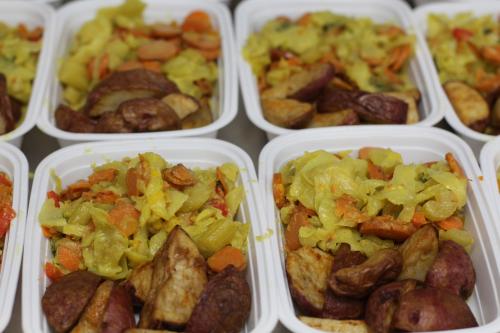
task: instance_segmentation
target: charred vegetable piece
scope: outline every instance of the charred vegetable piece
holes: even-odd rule
[[[151,286],[152,277],[153,271],[153,263],[149,262],[136,267],[132,270],[131,274],[128,279],[125,283],[125,287],[130,290],[132,295],[134,295],[134,301],[135,301],[143,305],[149,293]]]
[[[175,328],[181,328],[187,323],[207,281],[206,264],[197,247],[185,232],[178,226],[171,231],[167,240],[153,260],[154,269],[151,289],[141,313],[140,328],[160,328],[164,325]]]
[[[398,306],[401,296],[417,287],[417,280],[404,280],[387,284],[380,287],[373,292],[368,299],[366,306],[365,320],[368,325],[373,331],[375,333],[387,333],[391,331],[391,324],[394,313]]]
[[[108,280],[100,284],[95,293],[79,320],[78,324],[72,329],[71,333],[100,333],[101,327],[103,320],[104,314],[109,301],[112,290],[113,290],[114,284],[112,281]]]
[[[307,70],[291,76],[287,83],[288,87],[287,98],[295,99],[304,102],[312,102],[320,95],[324,88],[333,77],[335,73],[334,67],[326,63],[321,64],[316,64]]]
[[[399,249],[403,258],[403,266],[402,271],[398,279],[402,280],[409,279],[415,279],[423,282],[429,270],[433,264],[438,253],[439,243],[437,230],[430,224],[429,224],[422,227],[403,243]]]
[[[194,113],[200,109],[200,106],[197,100],[190,96],[184,94],[178,93],[174,93],[168,95],[161,100],[166,104],[173,110],[174,110],[177,115],[181,120]]]
[[[357,111],[356,109],[361,107],[357,103],[359,97],[365,94],[358,90],[341,89],[328,87],[324,92],[319,98],[317,102],[317,111],[320,113],[329,113],[343,111],[347,109],[351,109]]]
[[[352,109],[347,109],[341,111],[329,113],[315,113],[312,119],[307,127],[310,128],[346,125],[353,125],[361,123],[358,116]]]
[[[313,328],[328,332],[337,333],[369,333],[370,329],[363,320],[342,320],[328,319],[299,316],[299,319],[307,325]]]
[[[293,299],[298,307],[303,313],[314,316],[320,316],[324,306],[325,300],[325,292],[327,288],[327,280],[332,268],[333,260],[332,256],[318,249],[309,247],[301,247],[300,249],[288,253],[286,260],[286,268],[290,291]]]
[[[262,99],[262,105],[264,116],[267,120],[275,125],[287,128],[295,129],[304,127],[312,118],[314,114],[314,107],[310,104],[301,102],[291,99]]]
[[[458,329],[478,326],[473,314],[463,299],[443,289],[428,288],[414,290],[406,293],[401,296],[399,306],[394,315],[393,320],[393,327],[399,330],[416,332],[417,331],[432,331]]]
[[[384,249],[377,252],[361,264],[338,270],[329,280],[329,285],[335,295],[340,296],[359,298],[364,298],[375,288],[380,285],[396,279],[400,273],[402,268],[402,256],[397,250],[391,249]]]
[[[185,333],[210,333],[214,332],[229,333],[237,333],[242,330],[250,313],[251,307],[251,294],[250,289],[244,275],[232,266],[228,267],[213,277],[208,283],[202,293],[190,319],[187,324]]]
[[[100,82],[89,94],[84,109],[89,116],[96,117],[108,112],[112,112],[118,109],[121,104],[129,100],[144,98],[161,98],[171,93],[175,93],[179,91],[175,84],[167,79],[162,74],[142,69],[134,69],[134,70],[115,72]]]
[[[367,94],[359,97],[357,101],[361,108],[356,108],[354,109],[362,120],[373,123],[384,124],[404,124],[407,122],[408,104],[401,100],[393,97],[378,93],[376,94]]]
[[[135,321],[132,303],[130,296],[125,288],[116,284],[112,289],[104,315],[100,333],[121,333],[127,329],[135,327]]]
[[[478,91],[464,83],[459,81],[450,81],[444,84],[444,89],[459,119],[467,126],[481,132],[484,131],[489,119],[490,115],[488,104]]]
[[[475,283],[475,271],[470,257],[462,246],[450,240],[441,242],[436,259],[428,271],[425,281],[426,285],[430,287],[445,289],[456,295],[466,299],[472,294]]]
[[[384,95],[396,98],[404,102],[408,105],[407,119],[406,124],[413,124],[419,122],[420,118],[418,110],[417,100],[415,97],[413,92],[386,92],[388,93],[383,93]]]
[[[75,271],[64,276],[56,282],[52,283],[46,290],[42,298],[42,308],[49,324],[56,332],[66,332],[76,324],[86,306],[93,296],[102,279],[98,276],[90,272],[84,271]]]

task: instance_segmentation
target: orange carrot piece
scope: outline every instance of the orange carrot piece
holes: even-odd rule
[[[97,74],[99,79],[103,78],[107,75],[108,71],[109,60],[109,56],[106,52],[102,57],[98,58],[94,58],[89,62],[87,66],[88,76],[90,79],[94,78],[95,71],[97,65]],[[97,60],[99,60],[98,64]]]
[[[127,194],[130,196],[137,196],[138,194],[138,190],[137,185],[138,177],[137,170],[136,168],[132,168],[127,171],[126,178],[127,190]]]
[[[368,161],[368,178],[373,179],[384,180],[386,179],[385,175],[381,169],[375,165],[369,160]]]
[[[413,216],[411,223],[417,228],[419,228],[428,223],[427,219],[425,218],[425,214],[422,212],[418,212],[416,211]]]
[[[88,180],[91,186],[92,185],[105,181],[109,182],[112,182],[115,178],[118,172],[116,169],[110,169],[112,168],[108,169],[105,169],[97,171],[96,171],[88,177]]]
[[[274,199],[277,207],[281,208],[285,205],[286,201],[285,193],[285,189],[282,178],[282,174],[280,173],[275,173],[273,176],[273,182],[272,186]]]
[[[143,64],[141,62],[137,61],[128,61],[123,63],[116,68],[116,71],[126,71],[136,69],[141,69],[143,68]]]
[[[437,224],[440,228],[445,230],[456,229],[463,229],[464,225],[464,223],[462,219],[456,216],[452,216],[444,220],[437,222]]]
[[[452,173],[453,173],[460,177],[465,178],[465,174],[462,168],[452,153],[448,152],[447,154],[446,152],[445,158],[447,162]]]
[[[217,166],[216,171],[216,176],[217,180],[222,186],[223,192],[224,190],[224,195],[228,193],[229,192],[229,188],[227,184],[226,183],[224,176],[221,170]]]
[[[301,246],[299,236],[299,232],[301,227],[309,225],[308,217],[304,210],[297,207],[294,211],[290,219],[289,223],[285,232],[285,241],[287,248],[291,251],[298,250]]]
[[[143,61],[142,64],[143,68],[151,71],[160,73],[161,71],[161,63],[157,61]]]
[[[57,281],[64,276],[63,272],[53,264],[49,262],[47,262],[44,267],[44,270],[46,275],[52,282],[56,282]]]
[[[136,232],[138,228],[139,224],[139,219],[140,215],[139,211],[135,209],[134,205],[127,203],[121,203],[109,211],[108,215],[108,219],[110,223],[117,227],[118,230],[126,237],[128,237]]]
[[[119,197],[114,192],[110,191],[101,191],[103,192],[99,192],[95,195],[95,199],[94,201],[98,203],[109,204],[114,204]]]
[[[402,68],[406,61],[410,56],[411,54],[411,47],[409,44],[405,44],[396,48],[395,52],[396,52],[395,58],[393,62],[391,63],[390,68],[394,71],[398,71]]]
[[[244,255],[241,250],[231,246],[225,246],[225,247],[216,252],[208,258],[207,263],[210,269],[215,272],[221,272],[227,267],[231,265],[240,271],[243,271],[246,267],[246,260]]]
[[[181,30],[186,31],[205,32],[213,30],[213,29],[210,17],[206,12],[202,11],[192,11],[186,18],[181,26]]]
[[[368,160],[370,152],[375,148],[371,147],[362,147],[358,152],[358,157],[359,159]]]
[[[29,31],[25,24],[22,23],[18,25],[18,32],[21,38],[24,39],[28,39],[29,33]]]
[[[391,83],[395,84],[399,84],[402,82],[400,78],[390,69],[386,67],[385,69],[384,67],[384,74]]]
[[[311,14],[309,13],[307,13],[303,15],[297,20],[297,24],[301,26],[306,26],[310,24],[311,20]]]
[[[57,231],[55,229],[48,227],[46,227],[42,226],[42,232],[45,238],[50,238],[57,234]]]
[[[61,243],[58,247],[56,251],[56,258],[61,265],[68,270],[72,272],[79,270],[81,259],[81,249],[77,243],[70,242]]]

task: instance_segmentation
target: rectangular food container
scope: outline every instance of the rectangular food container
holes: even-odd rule
[[[498,16],[500,13],[500,1],[489,1],[482,0],[478,1],[467,1],[435,3],[420,7],[415,10],[413,16],[421,35],[426,39],[427,31],[427,18],[430,13],[447,14],[445,15],[452,16],[461,12],[471,12],[478,16],[483,15],[489,15]],[[432,60],[431,70],[428,74],[431,80],[433,81],[444,109],[444,115],[446,120],[455,131],[470,145],[478,158],[482,146],[487,142],[495,138],[495,136],[477,132],[469,128],[462,123],[456,114],[454,109],[449,100],[439,80],[437,69]],[[425,47],[429,55],[431,53],[426,42]]]
[[[431,60],[427,50],[424,45],[424,39],[415,28],[409,6],[401,0],[382,0],[378,1],[364,0],[351,1],[347,0],[276,0],[272,1],[262,0],[246,0],[237,7],[235,16],[236,34],[236,48],[240,81],[245,108],[249,119],[258,127],[265,131],[270,139],[276,136],[297,131],[280,127],[269,122],[263,116],[256,79],[249,64],[243,57],[242,50],[247,40],[252,33],[259,31],[266,22],[279,16],[285,16],[293,18],[297,18],[305,13],[313,11],[327,10],[340,14],[357,17],[368,17],[377,22],[393,22],[416,36],[416,52],[410,63],[410,77],[423,96],[420,106],[420,113],[421,121],[416,125],[425,126],[432,126],[441,120],[443,116],[436,91],[435,82],[430,79],[429,75]]]
[[[485,144],[480,155],[480,162],[484,177],[483,184],[489,192],[489,197],[488,197],[490,206],[498,212],[496,219],[496,225],[498,229],[498,221],[500,221],[500,190],[498,186],[497,171],[500,167],[500,137],[497,138]]]
[[[4,331],[8,324],[11,318],[18,281],[23,250],[23,246],[28,200],[28,163],[26,158],[22,152],[13,145],[6,143],[0,143],[0,171],[6,172],[13,184],[12,203],[12,207],[16,213],[16,217],[11,222],[10,227],[5,239],[4,250],[0,272],[0,331]]]
[[[500,299],[498,294],[500,281],[498,236],[495,230],[491,212],[485,203],[486,195],[479,179],[480,171],[472,151],[461,139],[443,130],[434,128],[422,128],[407,126],[366,126],[361,128],[352,126],[343,128],[310,130],[277,138],[265,146],[259,158],[259,181],[264,194],[267,227],[274,229],[273,246],[273,255],[276,269],[275,286],[279,303],[279,318],[286,327],[294,332],[320,333],[321,331],[308,327],[299,320],[290,295],[284,264],[283,239],[278,210],[274,206],[272,187],[273,173],[278,172],[285,163],[302,155],[307,151],[322,149],[333,152],[351,150],[355,153],[361,148],[366,146],[390,148],[401,154],[405,163],[419,163],[443,159],[446,152],[452,152],[463,168],[469,180],[465,213],[466,221],[466,229],[472,233],[475,243],[470,254],[476,271],[476,283],[473,295],[469,298],[468,303],[480,326],[475,328],[460,330],[460,332],[498,332],[500,328]]]
[[[143,0],[146,5],[144,12],[144,20],[149,23],[161,21],[167,22],[173,19],[180,21],[193,10],[203,10],[211,16],[213,24],[220,34],[221,38],[221,56],[218,62],[219,73],[218,88],[216,92],[214,101],[216,106],[213,112],[214,120],[211,124],[199,128],[169,131],[121,134],[117,133],[74,133],[61,130],[55,124],[54,113],[55,109],[62,100],[62,87],[58,79],[58,65],[69,49],[75,35],[84,23],[94,18],[100,8],[121,5],[124,0],[110,0],[106,1],[94,0],[77,1],[66,4],[57,11],[56,18],[54,51],[50,59],[52,64],[47,76],[48,88],[37,125],[42,131],[51,136],[57,138],[61,146],[82,142],[109,140],[122,140],[156,138],[166,138],[192,136],[215,137],[218,130],[227,125],[236,116],[238,99],[237,92],[237,77],[236,64],[234,60],[234,46],[231,16],[227,7],[214,1],[194,0]]]
[[[458,2],[468,2],[473,3],[477,1],[475,0],[414,0],[415,6],[421,6],[425,5],[430,4],[441,2],[449,3]],[[493,2],[498,0],[482,0],[484,1],[488,1]]]
[[[6,141],[11,143],[18,147],[22,145],[23,136],[34,127],[42,104],[46,87],[45,83],[50,65],[54,28],[54,10],[48,5],[41,3],[34,3],[22,1],[0,1],[0,21],[14,27],[22,22],[30,29],[39,26],[43,27],[44,31],[41,50],[38,61],[35,78],[32,87],[32,91],[29,103],[25,114],[19,125],[12,131],[0,136],[0,141]]]
[[[63,187],[90,174],[92,164],[101,164],[111,160],[117,160],[143,152],[154,152],[159,154],[171,163],[182,163],[189,167],[215,167],[226,162],[235,163],[240,169],[240,182],[245,188],[246,196],[239,210],[238,219],[244,223],[252,223],[248,241],[248,259],[247,280],[251,286],[252,306],[251,313],[244,332],[270,332],[275,326],[277,319],[275,300],[268,286],[272,276],[267,256],[270,249],[270,241],[257,241],[255,237],[266,232],[262,217],[263,213],[260,202],[261,196],[254,167],[248,155],[235,145],[214,139],[185,139],[162,139],[143,141],[110,142],[82,144],[61,149],[45,158],[38,166],[33,183],[28,221],[30,221],[26,237],[27,242],[23,264],[22,323],[24,332],[51,332],[41,308],[41,298],[46,288],[50,283],[44,272],[44,264],[52,256],[49,242],[43,235],[38,220],[38,215],[45,200],[47,191],[53,190],[56,186],[51,173],[55,172],[61,180]]]

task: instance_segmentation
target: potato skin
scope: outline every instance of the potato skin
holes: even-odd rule
[[[321,93],[323,89],[334,76],[335,74],[335,70],[333,66],[327,63],[314,64],[310,69],[303,73],[299,73],[292,76],[289,80],[294,80],[298,81],[294,85],[295,91],[289,93],[287,98],[295,99],[304,102],[311,102],[317,99],[317,98]]]
[[[411,280],[405,280],[393,282],[384,285],[375,290],[369,297],[366,305],[365,320],[368,325],[372,329],[374,333],[388,333],[391,329],[392,318],[397,307],[401,296],[406,293],[416,288],[418,281],[409,279]]]
[[[88,271],[76,271],[63,276],[60,280],[51,284],[46,290],[42,298],[42,308],[49,324],[56,332],[66,332],[75,325],[86,306],[93,296],[98,286],[102,280],[102,278]]]
[[[302,128],[311,120],[314,114],[314,109],[312,105],[307,103],[303,103],[292,99],[262,99],[262,105],[264,116],[267,120],[275,125],[287,128],[295,129]]]
[[[95,120],[89,118],[82,112],[78,112],[73,110],[67,106],[60,104],[55,112],[55,118],[56,126],[61,129],[65,131],[73,132],[78,133],[91,133],[95,130],[97,123]]]
[[[251,307],[251,295],[250,288],[242,272],[239,272],[234,266],[230,265],[221,272],[215,275],[207,284],[187,324],[185,333],[237,333],[242,330],[250,313]]]
[[[401,271],[402,265],[402,257],[398,250],[391,249],[381,249],[361,264],[338,270],[329,280],[329,286],[336,296],[340,296],[358,298],[365,298],[375,288],[379,285],[395,280]]]
[[[405,102],[408,106],[407,119],[406,124],[413,124],[419,122],[420,118],[418,108],[418,104],[413,92],[385,92],[384,95],[396,98]]]
[[[159,131],[180,129],[181,124],[178,115],[169,106],[158,99],[154,98],[143,98],[124,101],[119,107],[117,113],[121,115],[125,121],[126,124],[136,132],[153,131]]]
[[[128,279],[125,281],[124,286],[129,292],[133,296],[133,300],[134,304],[142,305],[145,302],[151,288],[153,270],[153,266],[152,262],[149,262],[138,266],[133,269]]]
[[[483,131],[486,126],[490,113],[488,105],[486,101],[477,90],[462,82],[458,81],[449,81],[444,84],[443,87],[459,119],[468,127],[474,126],[476,130]]]
[[[357,102],[359,97],[361,97],[364,93],[358,90],[351,90],[345,89],[333,88],[329,86],[325,89],[323,93],[319,98],[317,102],[317,113],[329,113],[342,111],[347,109],[351,109],[355,111],[360,107]]]
[[[424,282],[427,274],[427,273],[433,264],[437,256],[439,248],[439,243],[437,230],[431,224],[427,224],[419,229],[402,244],[399,249],[403,258],[403,266],[402,271],[398,278],[399,280],[414,279]]]
[[[405,124],[407,121],[408,107],[407,103],[399,99],[379,93],[367,94],[359,97],[357,101],[361,108],[355,108],[355,110],[361,119],[367,122],[379,124]]]
[[[393,320],[393,327],[400,330],[416,332],[417,331],[432,331],[458,329],[478,326],[473,314],[463,299],[443,289],[428,288],[414,290],[406,293],[401,296],[399,306],[394,315]]]
[[[456,295],[466,299],[472,294],[475,283],[475,271],[470,257],[462,246],[450,240],[441,242],[436,259],[430,268],[426,276],[425,282],[427,286],[437,288],[443,288]]]
[[[100,333],[102,323],[105,311],[109,301],[111,293],[113,289],[114,285],[113,281],[107,280],[100,284],[89,303],[86,307],[77,324],[71,331],[71,333]]]
[[[291,295],[297,306],[304,314],[315,316],[321,316],[325,300],[325,292],[327,288],[327,280],[332,268],[333,260],[332,256],[318,249],[309,247],[302,247],[297,250],[289,252],[286,259],[286,268],[288,281]]]
[[[127,329],[135,327],[135,321],[133,308],[131,298],[129,294],[125,288],[119,285],[115,285],[112,290],[109,299],[104,315],[100,333],[122,333]]]

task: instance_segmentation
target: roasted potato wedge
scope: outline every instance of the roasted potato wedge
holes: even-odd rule
[[[370,333],[369,328],[363,320],[340,320],[330,319],[316,318],[303,316],[299,316],[300,320],[307,325],[313,328],[328,332],[337,333]]]
[[[117,110],[119,105],[126,101],[135,99],[146,98],[161,98],[171,93],[177,93],[179,91],[175,84],[167,79],[163,74],[141,69],[134,69],[134,70],[115,72],[97,84],[97,85],[89,94],[84,109],[87,114],[92,117],[97,117],[107,112],[112,112]]]
[[[447,240],[440,243],[439,247],[439,251],[435,260],[428,271],[425,280],[426,286],[445,289],[456,295],[466,299],[472,294],[475,283],[475,271],[470,257],[462,246],[450,240]]]
[[[7,83],[6,79],[4,75],[0,73],[0,134],[6,133],[14,129],[15,125],[16,117],[16,113],[19,113],[20,109],[18,105],[9,97],[7,87]]]
[[[197,128],[201,127],[206,126],[213,122],[213,116],[207,103],[208,102],[200,101],[200,106],[199,110],[193,113],[182,119],[181,123],[182,129],[186,129]]]
[[[106,309],[104,313],[100,333],[122,333],[127,329],[135,327],[135,321],[133,308],[131,298],[129,294],[125,288],[119,285],[114,285],[113,289],[112,289]]]
[[[360,122],[359,118],[355,112],[351,109],[347,109],[341,111],[329,113],[315,113],[312,119],[307,126],[309,128],[346,125],[352,125],[359,124]]]
[[[413,124],[419,122],[420,118],[418,108],[418,104],[413,92],[385,92],[384,95],[393,97],[403,101],[408,105],[407,119],[406,124]]]
[[[375,93],[373,94],[366,94],[361,96],[357,99],[357,103],[362,107],[354,108],[358,115],[361,119],[367,122],[379,124],[407,124],[408,107],[407,103],[399,99],[379,93]]]
[[[180,129],[181,125],[179,118],[174,110],[160,100],[155,98],[141,98],[139,99],[131,99],[120,104],[117,112],[122,116],[128,126],[136,132],[153,131],[160,131]]]
[[[329,86],[325,89],[323,93],[318,99],[316,106],[318,113],[330,113],[343,111],[349,109],[356,111],[356,109],[360,107],[357,102],[359,97],[363,95],[364,93],[358,90],[351,90],[345,89],[333,88]]]
[[[180,120],[181,120],[192,114],[196,112],[201,108],[197,100],[190,96],[185,94],[178,93],[174,93],[166,96],[161,100],[166,104],[173,110],[174,110]]]
[[[132,271],[129,277],[125,283],[125,287],[129,290],[134,297],[134,301],[140,304],[144,304],[151,288],[153,269],[153,263],[149,262],[136,267]]]
[[[287,128],[296,129],[305,127],[312,118],[314,114],[314,107],[310,104],[301,102],[291,99],[262,99],[262,106],[264,116],[267,120],[275,125]]]
[[[332,256],[318,249],[309,247],[302,247],[297,250],[287,254],[286,263],[286,268],[290,291],[293,298],[298,308],[305,314],[315,316],[320,316],[325,302],[325,292],[327,288],[327,280],[332,268],[333,260]]]
[[[207,284],[187,324],[185,333],[210,333],[214,332],[237,333],[241,330],[249,316],[251,308],[251,295],[250,288],[244,276],[244,273],[240,272],[233,266],[228,266],[221,272],[215,275]]]
[[[107,306],[110,299],[111,293],[114,286],[113,281],[107,280],[100,284],[91,300],[85,309],[76,326],[72,329],[71,333],[100,333],[104,315]]]
[[[395,329],[412,332],[423,331],[433,331],[458,329],[478,326],[473,314],[463,299],[443,289],[429,288],[411,290],[401,296],[399,306],[395,312],[392,324]]]
[[[49,324],[56,332],[67,332],[76,324],[85,308],[93,296],[102,280],[102,278],[88,271],[75,271],[64,276],[59,280],[48,286],[42,298],[42,308]]]
[[[64,105],[59,105],[55,112],[55,118],[56,126],[62,130],[67,131],[79,133],[91,133],[95,131],[97,123],[96,121],[86,116],[83,112],[79,112],[75,111],[68,107]]]
[[[478,91],[463,82],[457,81],[450,81],[445,83],[443,87],[459,119],[467,126],[479,131],[484,131],[490,117],[490,111],[487,103]]]
[[[93,132],[102,133],[129,133],[133,132],[133,127],[129,125],[121,114],[117,112],[108,112],[99,117],[94,128]]]
[[[399,280],[414,279],[423,282],[425,280],[427,273],[434,262],[438,253],[439,245],[437,230],[430,224],[428,224],[420,228],[401,245],[399,249],[402,255],[403,261],[402,271],[398,278]]]
[[[313,64],[308,70],[298,73],[289,78],[288,83],[288,87],[287,98],[295,99],[304,102],[311,102],[317,99],[317,98],[321,93],[323,89],[334,76],[335,70],[332,65],[325,63]]]

